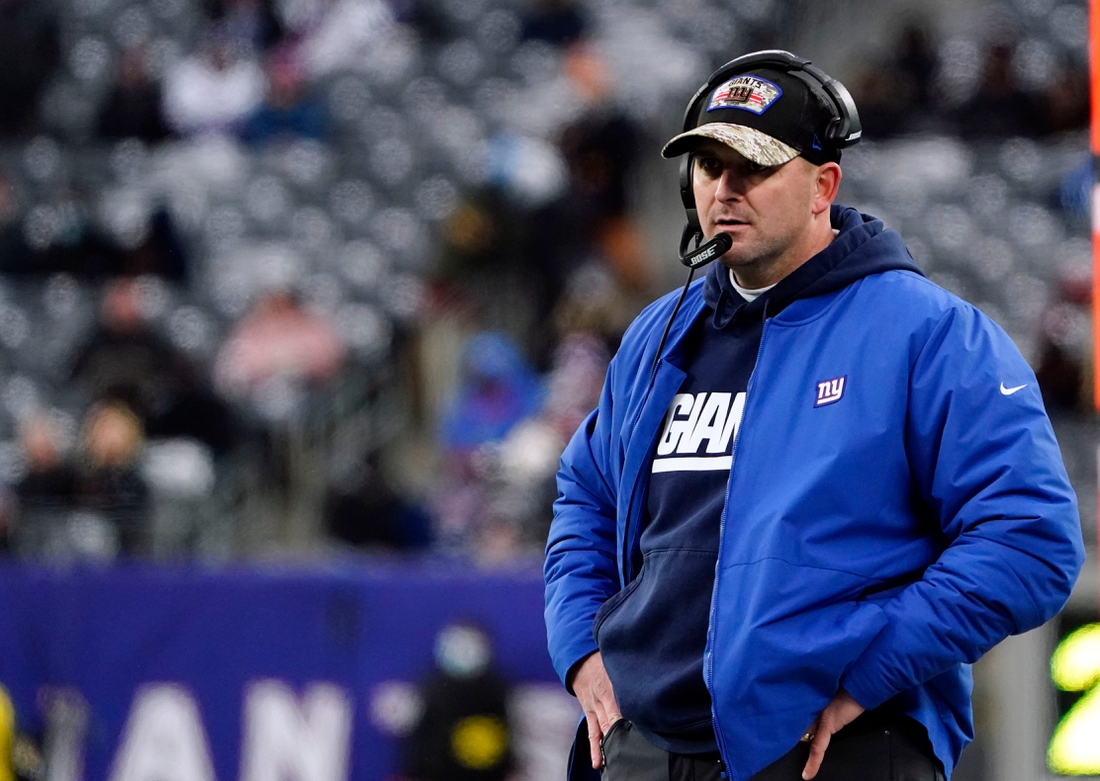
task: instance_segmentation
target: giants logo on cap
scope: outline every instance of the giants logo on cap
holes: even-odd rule
[[[717,88],[709,103],[707,111],[732,108],[750,111],[759,115],[772,105],[782,94],[782,89],[772,82],[752,76],[742,75],[734,78]]]

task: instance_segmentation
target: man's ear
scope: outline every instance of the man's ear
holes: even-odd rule
[[[827,211],[836,198],[842,177],[841,167],[835,162],[829,162],[817,167],[814,182],[814,195],[812,211],[815,215]]]

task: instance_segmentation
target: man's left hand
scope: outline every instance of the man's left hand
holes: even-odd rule
[[[864,708],[842,688],[809,728],[804,738],[811,741],[810,753],[801,777],[807,781],[814,778],[819,770],[827,748],[833,735],[864,712]]]

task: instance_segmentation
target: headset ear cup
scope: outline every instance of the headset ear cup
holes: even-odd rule
[[[682,203],[687,213],[689,225],[698,230],[699,224],[694,196],[692,176],[693,172],[694,154],[690,153],[681,158],[680,175],[680,193]]]
[[[862,134],[862,127],[857,108],[850,94],[842,84],[834,79],[826,76],[827,81],[823,82],[823,87],[837,108],[838,122],[835,128],[830,127],[830,135],[835,134],[834,143],[839,149],[859,142]]]
[[[692,182],[692,169],[695,164],[695,153],[689,153],[680,158],[680,199],[685,209],[695,209],[695,188]]]

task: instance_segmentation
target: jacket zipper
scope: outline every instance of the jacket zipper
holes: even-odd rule
[[[705,683],[712,699],[712,725],[714,729],[716,741],[725,771],[725,777],[729,778],[728,763],[727,759],[729,755],[725,748],[717,716],[713,686],[714,649],[713,645],[721,551],[732,483],[733,471],[736,467],[738,446],[747,422],[747,417],[753,384],[767,332],[768,322],[766,318],[762,327],[761,338],[752,372],[747,383],[745,405],[741,420],[731,450],[731,470],[728,480],[722,512],[720,517],[719,538],[719,554],[716,560],[714,581],[708,626],[708,643],[709,650],[706,661]]]

